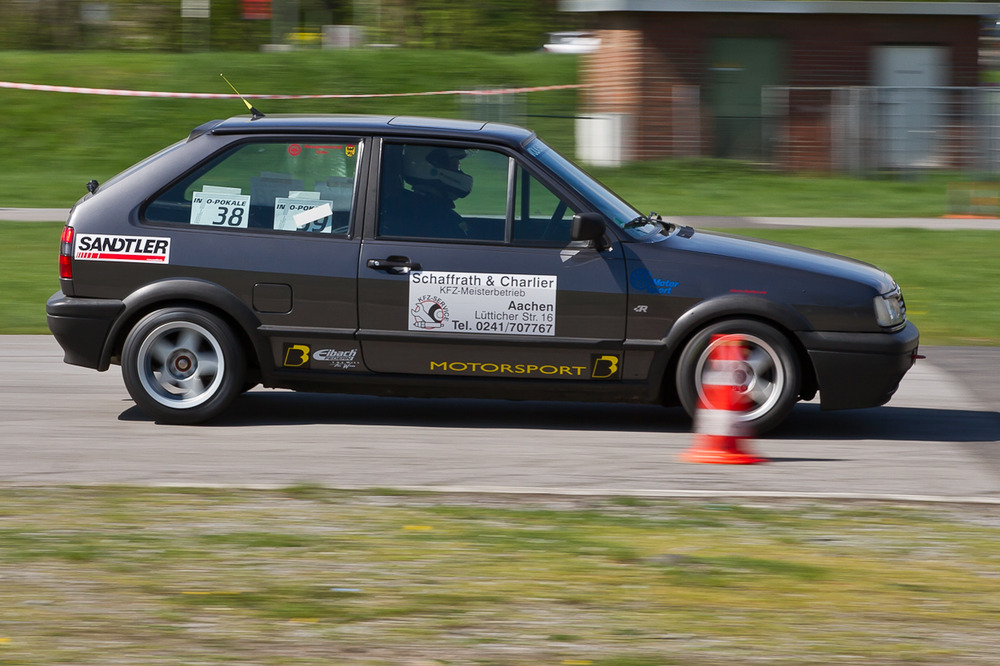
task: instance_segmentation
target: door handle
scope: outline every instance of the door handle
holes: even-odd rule
[[[378,270],[384,270],[390,273],[397,274],[406,274],[412,271],[419,271],[421,268],[420,263],[412,262],[406,257],[398,256],[390,256],[385,259],[369,259],[366,265],[370,268]]]

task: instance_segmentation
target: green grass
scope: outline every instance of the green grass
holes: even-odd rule
[[[36,223],[0,222],[0,334],[34,334],[47,332],[45,321],[45,303],[49,296],[59,290],[58,271],[58,255],[62,223]]]
[[[63,54],[0,51],[0,69],[5,80],[61,85],[191,92],[230,92],[219,76],[221,70],[246,93],[374,93],[567,84],[576,82],[576,60],[537,53],[506,55],[392,49],[333,52],[186,54],[79,53],[69,59]],[[132,98],[0,90],[5,122],[0,123],[0,161],[5,168],[0,184],[0,206],[69,207],[83,192],[87,179],[104,179],[183,135],[202,121],[246,112],[239,101]],[[962,174],[934,174],[907,180],[884,178],[859,179],[833,175],[772,173],[747,164],[715,160],[664,160],[612,169],[595,169],[595,174],[643,211],[655,210],[664,215],[934,217],[948,213],[948,183],[965,180]],[[1000,344],[1000,298],[994,293],[999,263],[996,236],[984,233],[833,229],[762,231],[753,234],[858,257],[889,270],[903,287],[913,320],[921,327],[925,344]],[[58,287],[55,270],[59,225],[0,225],[0,333],[45,333],[43,301]],[[458,117],[470,111],[453,96],[257,102],[265,112],[337,112],[425,114]],[[525,95],[522,121],[564,152],[573,153],[573,115],[578,114],[578,94],[573,90]]]
[[[1000,345],[1000,297],[993,286],[1000,284],[1000,234],[992,231],[937,231],[917,229],[880,230],[876,229],[817,228],[807,229],[738,229],[736,233],[805,246],[852,257],[877,265],[890,273],[902,287],[909,318],[920,328],[922,344],[941,345]]]
[[[69,57],[62,53],[0,51],[0,69],[3,80],[53,85],[155,91],[231,93],[219,75],[222,71],[243,93],[310,94],[398,93],[495,87],[524,87],[577,83],[577,59],[540,53],[498,54],[397,49],[306,51],[274,54],[244,53],[159,54],[82,52]],[[156,150],[183,137],[205,120],[247,113],[240,101],[117,97],[1,89],[0,100],[5,122],[0,123],[0,162],[5,168],[0,184],[0,207],[68,207],[84,193],[89,179],[104,180]],[[643,211],[655,210],[666,215],[934,217],[948,213],[948,183],[976,177],[958,173],[925,175],[902,180],[886,177],[862,179],[824,174],[781,174],[746,164],[720,160],[663,160],[593,171]],[[473,114],[469,97],[435,96],[254,102],[265,113],[314,112],[408,114],[467,117]],[[582,95],[574,90],[531,93],[521,96],[511,121],[530,127],[562,152],[575,154],[574,117],[581,114]]]
[[[1000,529],[989,508],[876,504],[835,505],[803,501],[712,502],[647,499],[532,498],[331,491],[314,486],[301,491],[176,490],[109,487],[0,490],[0,662],[21,664],[188,663],[321,664],[483,664],[704,665],[725,663],[816,664],[846,661],[869,664],[995,664],[1000,656],[993,629],[1000,606]]]
[[[906,229],[739,229],[734,232],[848,255],[877,265],[891,273],[903,289],[910,317],[921,331],[922,343],[933,345],[1000,345],[1000,295],[993,286],[1000,283],[1000,244],[997,232],[975,231],[937,231]],[[58,289],[57,256],[61,223],[26,223],[0,222],[0,334],[27,333],[46,333],[44,301]]]
[[[835,174],[804,173],[790,174],[767,171],[749,164],[731,161],[730,160],[664,160],[633,164],[617,169],[591,169],[592,173],[642,212],[656,211],[665,216],[857,217],[865,218],[939,217],[949,213],[948,200],[949,183],[965,181],[962,174],[929,174],[906,180],[883,177],[864,179]]]
[[[221,72],[245,94],[336,94],[403,93],[464,89],[558,85],[576,82],[576,59],[537,53],[500,55],[477,52],[443,52],[394,49],[307,51],[279,54],[240,53],[168,54],[142,54],[83,52],[74,54],[0,51],[0,76],[7,81],[67,86],[177,92],[232,93],[220,76]],[[0,89],[0,106],[5,120],[0,125],[0,164],[4,164],[4,178],[0,180],[0,206],[67,207],[85,193],[85,183],[92,178],[103,181],[151,153],[187,135],[196,126],[208,120],[247,113],[239,100],[199,100],[122,97]],[[254,102],[264,113],[357,113],[410,114],[461,117],[471,114],[468,97],[444,96]],[[575,90],[536,93],[524,98],[523,112],[531,115],[529,124],[561,149],[573,151],[572,118],[578,97]]]

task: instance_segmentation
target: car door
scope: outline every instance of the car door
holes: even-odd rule
[[[262,371],[308,375],[363,371],[361,356],[355,337],[357,329],[356,275],[360,240],[352,230],[360,161],[366,143],[361,137],[316,135],[238,139],[155,197],[143,212],[147,223],[171,226],[172,273],[224,288],[250,309],[270,347],[271,364]]]
[[[495,147],[439,142],[434,144],[387,140],[381,147],[377,203],[368,220],[359,263],[359,339],[367,368],[377,373],[581,381],[620,379],[623,340],[625,336],[626,280],[622,253],[615,243],[571,242],[569,224],[581,205],[537,177],[509,151]]]

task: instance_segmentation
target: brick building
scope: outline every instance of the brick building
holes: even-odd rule
[[[563,0],[564,11],[593,13],[603,42],[599,50],[582,58],[582,83],[587,84],[578,136],[578,155],[584,162],[609,164],[669,156],[712,156],[767,160],[791,168],[834,168],[839,135],[854,132],[859,146],[869,132],[897,134],[888,160],[917,162],[933,152],[928,141],[942,138],[914,118],[944,114],[954,100],[930,89],[978,87],[980,79],[979,42],[983,17],[1000,15],[1000,3],[795,0]],[[887,91],[874,106],[896,124],[865,127],[866,117],[836,112],[868,89]]]

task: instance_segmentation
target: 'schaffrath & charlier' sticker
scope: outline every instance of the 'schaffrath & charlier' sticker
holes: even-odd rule
[[[536,275],[434,271],[416,271],[409,274],[409,293],[408,330],[419,331],[460,332],[496,334],[555,336],[556,316],[557,275]]]

